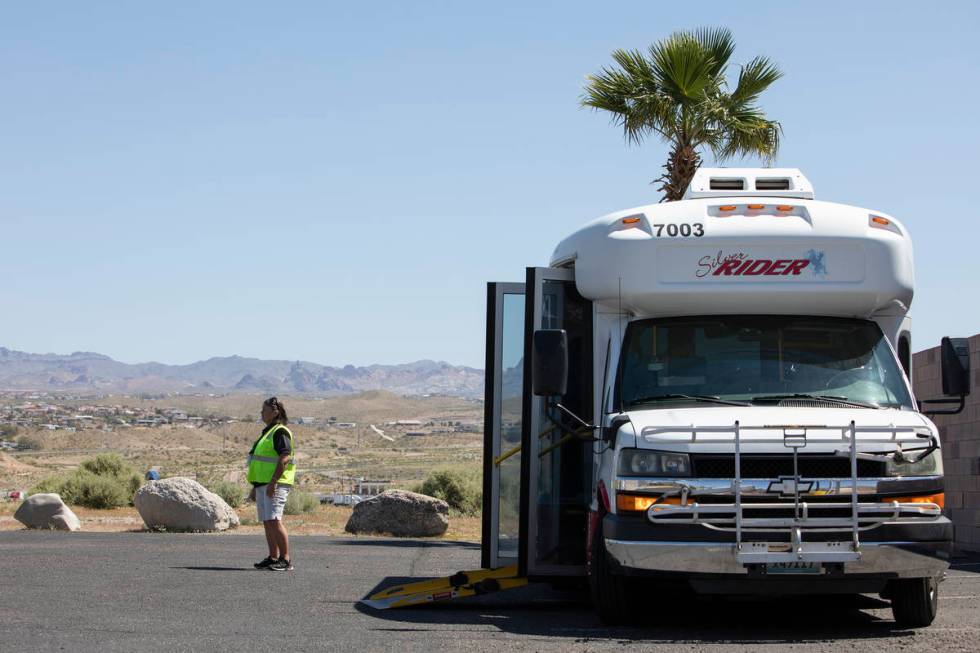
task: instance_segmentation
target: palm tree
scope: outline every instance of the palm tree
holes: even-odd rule
[[[621,126],[628,143],[637,144],[653,132],[672,147],[662,176],[650,183],[660,182],[665,201],[680,200],[701,161],[699,150],[709,149],[718,162],[737,156],[758,155],[770,163],[777,153],[782,129],[779,123],[769,119],[756,103],[761,93],[782,76],[782,72],[766,57],[756,57],[742,66],[734,90],[729,91],[726,71],[735,46],[730,30],[702,28],[692,32],[678,32],[651,46],[646,54],[638,50],[616,50],[612,55],[618,67],[603,68],[599,74],[589,76],[581,106],[609,112],[614,123]]]

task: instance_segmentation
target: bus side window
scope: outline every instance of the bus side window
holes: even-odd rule
[[[908,378],[911,380],[911,355],[910,332],[905,331],[900,334],[898,344],[898,351],[897,351],[900,362]]]

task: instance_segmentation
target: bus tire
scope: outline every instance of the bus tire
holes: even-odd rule
[[[595,609],[601,621],[607,625],[616,625],[628,622],[630,617],[630,606],[628,594],[628,578],[614,573],[604,543],[600,528],[593,536],[592,561],[590,566],[589,581],[592,600]]]
[[[928,627],[936,617],[938,606],[938,579],[933,577],[925,578],[903,579],[889,581],[888,595],[891,599],[893,615],[897,625],[910,628]]]

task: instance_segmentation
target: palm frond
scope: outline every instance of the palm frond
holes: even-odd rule
[[[737,103],[753,103],[763,91],[784,75],[778,67],[766,57],[758,56],[753,59],[742,67],[739,76],[737,86],[731,94],[733,101]]]
[[[725,139],[723,145],[714,153],[719,162],[736,157],[757,156],[770,163],[775,159],[781,142],[782,128],[779,122],[758,117],[750,119],[736,121],[729,125],[725,132]]]
[[[716,76],[723,74],[735,49],[735,43],[731,31],[726,28],[715,28],[701,27],[693,32],[693,37],[714,60],[715,64],[711,75]]]
[[[660,89],[650,64],[639,51],[616,50],[612,56],[620,68],[603,68],[599,74],[589,76],[581,104],[596,110],[603,110],[611,113],[613,122],[623,128],[626,139],[631,143],[639,143],[648,132],[653,131],[668,137],[672,135],[673,103]]]
[[[715,67],[714,59],[690,33],[679,32],[672,35],[665,40],[651,46],[649,51],[651,68],[659,84],[667,94],[674,96],[678,102],[697,101],[717,79],[712,72]]]

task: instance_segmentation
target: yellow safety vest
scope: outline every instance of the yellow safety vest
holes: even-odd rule
[[[269,483],[272,479],[279,460],[279,454],[275,451],[273,435],[280,429],[284,430],[290,441],[291,453],[283,472],[277,483],[285,485],[292,485],[295,480],[295,459],[296,455],[293,436],[290,430],[283,425],[277,424],[261,436],[254,445],[248,459],[247,481],[251,483]]]

